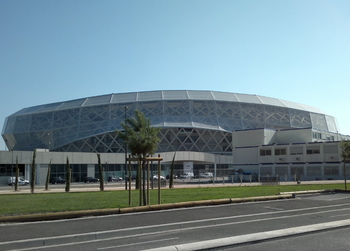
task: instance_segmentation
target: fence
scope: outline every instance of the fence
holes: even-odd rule
[[[267,176],[265,177],[260,177],[260,181],[261,185],[278,185],[280,184],[279,177],[280,176],[273,177]]]

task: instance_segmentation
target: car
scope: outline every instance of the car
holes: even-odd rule
[[[209,172],[205,172],[207,173],[200,173],[195,176],[195,178],[212,178],[213,177],[213,173]]]
[[[93,182],[94,183],[99,182],[99,179],[98,178],[90,177],[86,177],[84,180],[85,183],[90,182],[88,183]]]
[[[167,180],[169,180],[171,176],[169,173],[166,177]],[[173,176],[173,179],[177,179],[178,177],[175,173]]]
[[[131,176],[131,180],[133,181],[136,180],[136,176]],[[127,176],[124,177],[126,178],[124,179],[129,180],[129,177]]]
[[[151,180],[158,180],[158,175],[153,175],[151,178]],[[165,180],[165,177],[164,176],[160,176],[161,181],[162,180]]]
[[[52,184],[65,184],[67,181],[66,180],[61,178],[62,177],[57,177],[59,178],[52,178],[51,181]]]
[[[28,185],[29,183],[29,181],[24,179],[25,178],[19,177],[18,178],[18,185]],[[9,186],[11,186],[15,185],[16,179],[16,177],[9,177],[8,180],[8,182],[7,182]]]
[[[107,181],[110,182],[118,182],[123,181],[123,178],[121,177],[110,177],[112,176],[108,177]]]
[[[180,179],[193,179],[194,177],[194,176],[193,172],[189,172],[187,173],[182,173],[184,174],[180,175]]]

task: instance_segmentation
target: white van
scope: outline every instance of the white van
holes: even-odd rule
[[[24,179],[25,178],[19,177],[18,178],[18,185],[28,185],[29,183],[29,181]],[[8,182],[7,182],[9,186],[11,186],[15,185],[16,179],[16,177],[9,177],[8,180]]]
[[[193,172],[185,172],[187,173],[182,173],[184,174],[180,175],[180,179],[193,179],[194,177],[194,176]]]

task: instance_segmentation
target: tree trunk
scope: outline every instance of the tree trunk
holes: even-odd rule
[[[141,179],[141,157],[139,157],[138,165],[137,180],[139,191],[139,206],[142,206],[142,194]]]
[[[50,180],[51,165],[51,160],[48,166],[47,174],[46,178],[45,189],[46,191],[49,190],[49,186],[48,188]]]
[[[169,179],[169,187],[170,189],[174,187],[174,165],[176,152],[175,152],[172,160],[171,171],[171,173]]]
[[[71,171],[68,156],[67,158],[66,173],[66,185],[65,190],[66,192],[70,192],[71,175]]]
[[[344,175],[344,180],[345,190],[347,190],[347,184],[346,169],[346,164],[345,159],[343,159],[344,165],[343,173]]]
[[[98,163],[99,169],[99,173],[100,187],[100,191],[104,191],[104,185],[103,172],[103,168],[102,168],[100,155],[101,154],[97,153]]]
[[[142,164],[142,169],[143,177],[142,181],[143,181],[142,185],[143,191],[143,205],[147,205],[146,194],[146,179],[145,181],[146,177],[145,166],[145,161],[143,161]]]
[[[35,185],[36,173],[35,162],[36,154],[36,150],[34,150],[33,153],[33,155],[31,167],[31,179],[30,181],[31,193],[34,193]]]
[[[15,186],[15,191],[18,191],[18,187],[19,173],[18,158],[18,156],[16,156],[16,171]]]

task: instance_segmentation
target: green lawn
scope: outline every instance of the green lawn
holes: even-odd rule
[[[0,212],[0,216],[52,212],[82,210],[112,208],[123,208],[128,207],[128,191],[122,190],[123,191],[87,192],[56,193],[38,194],[22,194],[0,195],[1,203]],[[308,190],[337,189],[343,189],[345,184],[326,184],[322,185],[302,185],[280,186],[255,186],[233,187],[194,188],[178,189],[167,189],[161,190],[161,200],[162,204],[169,203],[215,199],[253,197],[258,196],[275,195],[281,192],[299,191]],[[139,190],[132,191],[132,196],[133,206],[139,206]],[[158,190],[151,190],[151,204],[157,204],[158,200]]]

